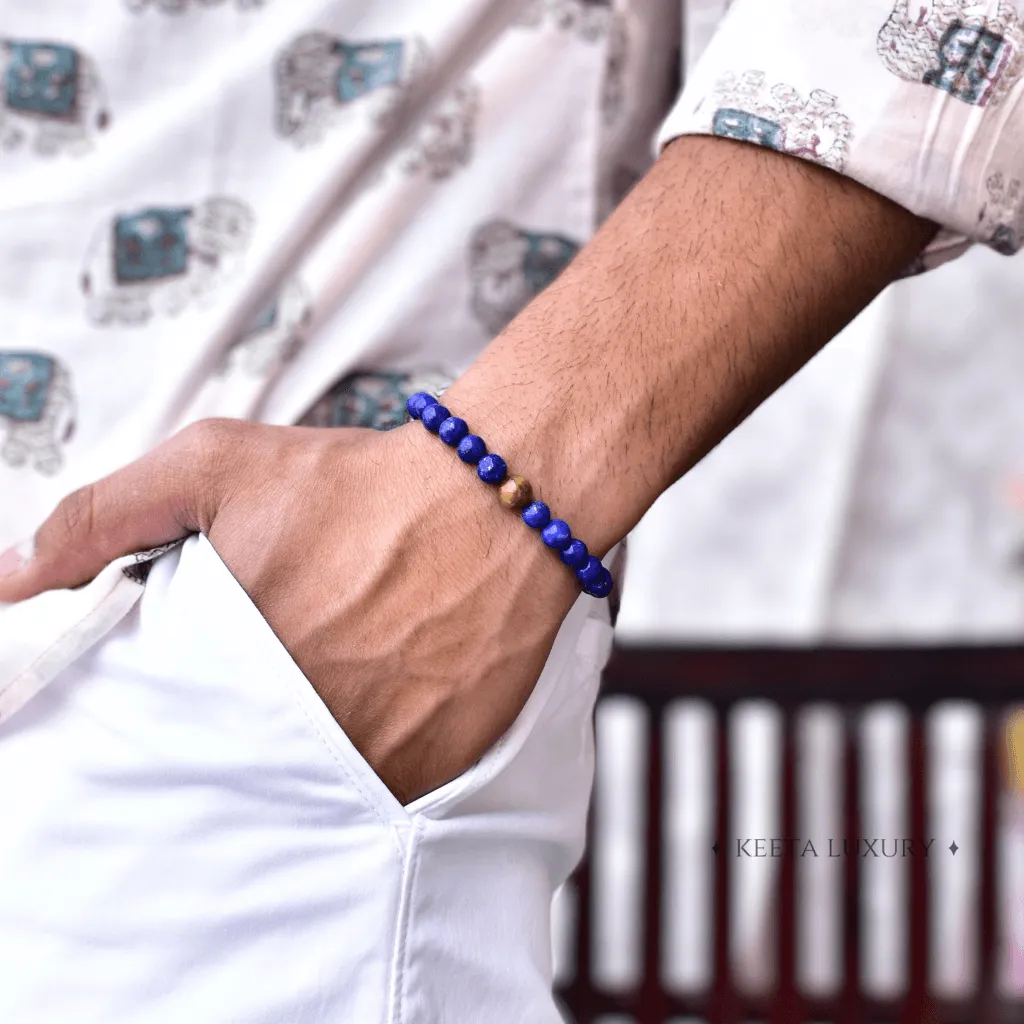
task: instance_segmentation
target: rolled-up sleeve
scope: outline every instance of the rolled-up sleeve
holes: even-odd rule
[[[1011,0],[968,3],[963,0],[735,0],[695,67],[689,69],[684,90],[660,130],[659,147],[682,134],[709,134],[751,143],[814,162],[852,178],[941,227],[917,269],[925,269],[958,255],[977,241],[1009,256],[1024,245],[1024,22]]]

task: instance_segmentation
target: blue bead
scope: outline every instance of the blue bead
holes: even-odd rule
[[[584,586],[584,589],[587,594],[596,598],[602,598],[607,597],[611,590],[613,585],[613,579],[610,571],[606,568],[602,568],[596,579],[591,583]]]
[[[589,556],[589,552],[585,543],[577,539],[573,539],[569,544],[562,552],[560,557],[565,564],[575,569],[582,567],[586,562]]]
[[[421,421],[428,431],[433,433],[437,433],[441,423],[450,417],[450,411],[445,407],[436,403],[426,407],[421,414]]]
[[[494,454],[489,454],[482,457],[478,464],[478,476],[485,482],[491,484],[502,484],[507,474],[507,467],[505,461],[501,456]]]
[[[436,404],[436,399],[432,396],[425,392],[417,392],[408,398],[406,405],[407,410],[410,416],[414,419],[419,419],[424,411],[429,405]]]
[[[522,513],[522,517],[528,526],[537,529],[542,529],[547,526],[551,519],[551,514],[548,506],[544,503],[539,501],[535,501],[528,506]]]
[[[459,457],[463,462],[475,465],[485,456],[487,452],[486,445],[482,438],[476,435],[471,434],[462,438],[458,445],[457,452]]]
[[[594,556],[589,556],[587,560],[582,567],[576,570],[576,575],[581,584],[586,587],[596,581],[604,568],[600,560]]]
[[[541,537],[546,546],[559,550],[564,550],[570,543],[572,539],[571,530],[567,523],[559,519],[553,519],[542,531]]]
[[[454,416],[450,416],[441,423],[438,429],[439,436],[443,442],[453,447],[457,446],[462,439],[468,434],[468,424],[462,419]]]

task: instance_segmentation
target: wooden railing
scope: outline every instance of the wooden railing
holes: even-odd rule
[[[632,990],[608,992],[592,977],[592,883],[589,859],[582,863],[575,877],[574,969],[558,991],[570,1019],[588,1024],[606,1015],[621,1015],[640,1024],[662,1024],[680,1017],[720,1024],[760,1021],[795,1024],[813,1020],[849,1024],[932,1021],[953,1024],[1008,1024],[1024,1020],[1024,1002],[997,996],[996,834],[997,799],[1005,774],[1004,722],[1007,708],[1024,702],[1024,649],[884,649],[616,650],[606,674],[601,698],[623,694],[642,702],[649,714],[641,976]],[[729,964],[730,874],[737,862],[729,856],[714,857],[713,980],[705,991],[684,996],[669,990],[662,980],[664,866],[662,721],[672,703],[686,697],[703,699],[714,708],[720,741],[715,746],[717,835],[728,836],[731,806],[729,748],[723,737],[728,711],[742,701],[769,700],[782,711],[782,829],[785,836],[796,835],[796,784],[794,766],[794,715],[802,707],[824,701],[841,708],[850,724],[861,707],[878,702],[898,702],[911,714],[907,761],[911,835],[924,836],[927,779],[923,723],[928,710],[943,700],[969,701],[983,710],[980,857],[978,983],[973,993],[959,1001],[933,999],[928,988],[929,861],[921,856],[909,859],[907,983],[901,997],[883,1002],[868,998],[861,988],[861,861],[856,857],[844,858],[842,907],[843,981],[833,997],[813,999],[800,991],[795,980],[795,859],[783,856],[779,867],[774,990],[755,998],[738,991]],[[852,840],[860,837],[860,756],[856,730],[845,726],[844,831]]]

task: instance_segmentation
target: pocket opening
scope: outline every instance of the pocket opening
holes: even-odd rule
[[[588,616],[587,598],[577,601],[566,615],[544,667],[525,704],[507,730],[476,762],[455,778],[405,805],[393,794],[348,736],[313,686],[205,536],[198,536],[186,544],[186,549],[194,543],[213,560],[226,585],[245,605],[254,635],[277,671],[271,673],[299,704],[311,728],[338,758],[353,784],[378,816],[390,824],[408,824],[417,816],[429,816],[447,809],[481,788],[515,756],[575,659],[579,657],[579,642],[587,629],[606,624]]]

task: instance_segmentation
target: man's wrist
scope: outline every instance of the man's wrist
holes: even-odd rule
[[[523,476],[529,481],[535,499],[548,505],[553,516],[569,522],[574,536],[584,541],[591,553],[601,557],[625,535],[633,524],[622,500],[627,492],[608,474],[600,470],[609,446],[603,432],[580,416],[580,410],[573,404],[571,387],[559,386],[557,379],[525,380],[513,385],[496,383],[501,362],[476,365],[444,394],[444,403],[486,441],[489,450],[499,453],[507,462],[509,474]],[[502,349],[518,344],[514,333],[504,336]]]
[[[595,552],[601,555],[629,532],[660,494],[812,356],[905,267],[931,236],[935,228],[855,182],[791,157],[718,138],[685,137],[675,141],[569,268],[506,329],[445,395],[448,403],[522,474]]]

